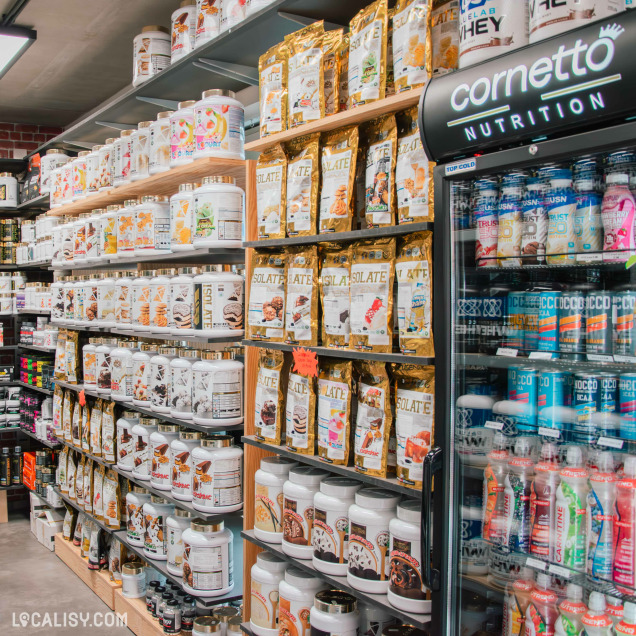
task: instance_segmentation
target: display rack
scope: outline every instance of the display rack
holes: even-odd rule
[[[53,449],[57,449],[61,446],[61,442],[52,442],[47,440],[43,440],[38,437],[33,433],[23,428],[18,429],[29,437],[37,441],[47,447]]]

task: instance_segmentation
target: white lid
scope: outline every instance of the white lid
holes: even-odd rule
[[[280,573],[284,572],[288,562],[269,552],[265,551],[257,554],[257,565],[267,571]]]
[[[323,585],[322,580],[315,576],[316,575],[293,566],[289,566],[285,571],[285,581],[289,584],[300,589],[318,589]]]
[[[589,596],[588,605],[589,610],[594,612],[605,613],[606,605],[605,598],[602,593],[593,591]]]
[[[355,503],[360,506],[372,510],[387,510],[395,507],[400,500],[400,496],[385,490],[378,488],[364,488],[355,493]]]
[[[421,523],[421,502],[414,499],[408,499],[401,502],[400,503],[397,508],[397,518],[401,520],[417,524]]]
[[[550,587],[551,580],[549,575],[544,573],[537,573],[536,577],[536,581],[537,587],[544,589],[549,589]]]
[[[566,462],[568,466],[574,467],[578,467],[582,466],[583,462],[583,457],[581,448],[577,446],[570,446],[567,450],[566,458]]]
[[[617,173],[612,173],[608,174],[606,180],[608,184],[629,184],[629,177],[627,173],[621,173],[615,172]]]
[[[568,584],[566,589],[567,591],[566,595],[568,600],[575,602],[582,601],[583,597],[583,588],[578,585],[570,583]]]
[[[292,467],[297,465],[297,462],[283,457],[273,456],[271,457],[266,457],[261,460],[260,468],[267,472],[280,475],[287,475]]]
[[[291,483],[305,485],[318,486],[320,483],[329,473],[318,468],[305,466],[296,466],[289,471],[289,476],[288,478]]]
[[[626,459],[624,465],[624,471],[625,477],[632,478],[636,478],[636,456],[630,454]]]
[[[636,603],[629,602],[625,602],[623,608],[623,622],[630,624],[636,624]]]
[[[329,495],[341,496],[347,498],[352,498],[357,491],[362,487],[361,483],[355,480],[344,477],[330,477],[320,481],[320,492]]]

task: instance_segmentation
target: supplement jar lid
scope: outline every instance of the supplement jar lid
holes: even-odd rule
[[[227,606],[216,608],[213,612],[213,617],[221,622],[226,623],[233,617],[238,616],[239,612],[236,608]]]
[[[265,471],[275,474],[282,475],[288,474],[290,468],[297,465],[297,462],[283,457],[275,456],[270,457],[266,457],[261,460],[260,468]]]
[[[129,419],[135,419],[139,417],[139,416],[138,412],[130,410],[124,410],[121,417]]]
[[[172,356],[177,355],[177,347],[162,346],[158,348],[158,351],[160,355]]]
[[[80,151],[77,156],[79,157],[77,158],[85,157],[90,154],[90,151],[86,150],[84,151]]]
[[[179,102],[178,104],[178,108],[179,110],[183,108],[189,108],[193,106],[196,102],[196,100],[185,100],[187,101]]]
[[[135,131],[134,129],[129,129],[121,131],[120,136],[120,138],[127,137],[131,136]]]
[[[195,520],[191,522],[191,529],[196,532],[220,532],[224,530],[224,522],[222,521],[212,522],[199,519],[195,519]]]
[[[164,111],[157,114],[157,121],[158,121],[162,119],[166,119],[170,117],[174,112],[175,111]]]
[[[60,154],[65,156],[69,156],[62,150],[58,149],[49,149],[48,151],[47,149],[46,155],[56,154]]]
[[[137,205],[138,205],[139,201],[138,199],[128,199],[124,201],[124,207],[131,207]]]
[[[292,566],[286,569],[285,574],[285,581],[289,584],[297,588],[304,589],[310,589],[322,585],[322,581],[313,574]]]
[[[235,98],[235,92],[230,90],[222,89],[210,89],[202,92],[202,98],[206,99],[204,98],[215,96],[222,96],[231,98]]]
[[[179,189],[178,192],[187,192],[194,191],[195,188],[199,185],[195,183],[183,183],[179,185]]]
[[[166,424],[160,424],[158,428],[158,432],[176,432],[180,430],[180,426],[178,425]]]
[[[188,266],[188,267],[177,268],[179,269],[177,271],[179,275],[192,274],[192,275],[200,273],[200,268],[192,266]]]
[[[154,122],[150,121],[144,121],[138,123],[138,130],[150,127],[150,125]]]
[[[199,432],[189,431],[183,431],[183,430],[179,432],[179,439],[184,440],[199,440],[204,438],[203,433]]]
[[[228,632],[239,634],[242,630],[241,631],[242,617],[238,615],[229,619],[227,629]]]
[[[156,25],[150,25],[142,28],[142,33],[155,32],[161,32],[166,34],[170,33],[168,28],[162,26]]]
[[[140,574],[144,572],[145,568],[144,564],[140,561],[133,561],[128,563],[127,563],[122,566],[122,574],[132,575],[136,575]]]
[[[175,270],[172,268],[164,268],[156,270],[156,275],[159,276],[171,276],[175,275]]]
[[[400,503],[397,508],[397,518],[404,521],[419,524],[421,521],[421,502],[414,499],[408,499]]]
[[[231,176],[225,175],[223,176],[210,176],[204,177],[202,181],[202,185],[206,185],[223,183],[228,184],[234,185],[236,180]]]
[[[392,624],[384,627],[382,631],[382,636],[425,636],[426,632],[412,625],[408,624],[396,625]]]
[[[233,437],[229,435],[214,435],[207,439],[202,440],[202,446],[205,447],[220,448],[229,447],[233,446]]]
[[[223,359],[222,352],[212,351],[202,351],[201,354],[201,359],[204,360],[218,360]]]
[[[140,486],[134,485],[132,489],[132,492],[141,494],[145,494],[149,492],[148,491],[146,488]]]
[[[200,633],[215,633],[221,631],[221,623],[217,620],[212,617],[208,616],[204,616],[195,618],[193,625],[195,630]]]
[[[151,497],[151,502],[157,504],[169,504],[169,502],[165,499],[163,497],[152,494]]]
[[[141,270],[138,276],[141,277],[151,277],[155,275],[155,270]]]
[[[295,484],[309,485],[318,486],[320,483],[329,473],[318,468],[305,466],[299,466],[292,468],[289,472],[289,481]]]
[[[138,343],[136,341],[132,341],[126,340],[128,341],[118,341],[118,346],[119,348],[132,349],[137,347]]]
[[[186,348],[179,351],[179,357],[181,358],[194,359],[198,359],[200,352],[198,349],[190,348]]]
[[[196,0],[182,0],[179,6],[181,7],[192,6],[196,6]]]
[[[140,350],[143,352],[151,351],[155,351],[154,350],[156,346],[154,343],[142,343],[140,346]]]
[[[176,517],[185,518],[194,518],[195,515],[191,512],[187,510],[184,510],[180,508],[175,509],[175,515]]]
[[[139,420],[139,424],[143,426],[158,426],[159,420],[155,418],[149,417],[140,417]]]
[[[94,209],[91,211],[92,215],[100,215],[106,212],[106,209],[102,208],[97,208],[99,209]]]
[[[343,591],[334,589],[319,591],[314,598],[314,607],[321,611],[332,614],[345,614],[350,613],[356,610],[357,604],[355,597]]]
[[[349,497],[353,496],[355,493],[362,485],[361,483],[349,478],[341,477],[330,477],[320,482],[320,490],[322,494]]]
[[[265,570],[269,572],[283,572],[287,566],[287,561],[282,559],[271,553],[267,552],[262,552],[257,555],[257,564]]]
[[[107,138],[105,142],[105,144],[113,144],[116,140],[116,138]]]
[[[378,510],[387,510],[395,507],[400,500],[400,496],[379,488],[364,488],[355,493],[355,504],[373,511]]]

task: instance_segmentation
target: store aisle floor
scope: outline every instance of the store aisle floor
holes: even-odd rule
[[[124,627],[96,627],[104,615],[112,611],[54,554],[40,544],[31,532],[27,513],[10,514],[9,523],[0,525],[0,634],[7,635],[51,634],[56,636],[89,634],[93,636],[111,634],[119,636],[128,636],[133,633]],[[72,612],[88,621],[85,626],[80,622],[76,627],[67,626]],[[39,612],[39,617],[34,616],[34,612]],[[67,624],[64,628],[65,615]]]

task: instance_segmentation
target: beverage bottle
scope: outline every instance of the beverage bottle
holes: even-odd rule
[[[546,245],[548,225],[548,216],[544,201],[546,186],[539,178],[534,177],[528,179],[526,183],[526,193],[522,202],[522,233],[521,252],[524,264],[545,264]]]
[[[620,585],[626,586],[627,593],[635,587],[636,581],[635,573],[636,569],[634,540],[636,519],[636,456],[629,455],[625,461],[623,478],[616,482],[615,546],[614,550],[613,581],[622,592]]]
[[[556,593],[550,589],[550,579],[549,575],[542,573],[538,573],[536,577],[536,582],[534,590],[530,593],[530,602],[526,610],[525,629],[525,636],[551,636],[555,634],[555,625],[559,615],[557,604],[558,598]]]
[[[582,173],[574,183],[574,188],[576,192],[575,231],[576,253],[601,252],[603,247],[603,235],[601,213],[602,196],[595,190],[594,173]]]
[[[625,172],[614,172],[607,175],[606,181],[607,188],[603,197],[601,212],[604,232],[603,261],[622,262],[627,260],[634,252],[635,243],[634,238],[634,229],[636,209],[636,203],[634,197],[629,188],[629,175]]]
[[[587,610],[587,606],[583,602],[583,587],[573,584],[567,584],[567,598],[558,604],[559,614],[555,628],[555,636],[578,636],[583,628],[582,618]]]
[[[497,267],[498,217],[497,211],[498,197],[498,188],[496,182],[491,179],[478,179],[474,185],[474,206],[473,211],[477,233],[475,258],[478,267]]]
[[[504,531],[502,545],[506,546],[511,550],[516,552],[529,553],[530,543],[530,509],[533,471],[534,463],[530,456],[530,445],[524,440],[519,440],[515,446],[515,457],[508,460],[508,473],[505,478],[504,501]]]
[[[575,249],[574,219],[576,208],[576,199],[572,184],[572,175],[569,169],[553,169],[550,175],[550,186],[546,194],[548,221],[548,229],[546,250],[548,264],[562,264],[575,263]]]
[[[622,620],[615,627],[615,633],[620,635],[621,634],[629,635],[631,636],[636,635],[636,603],[629,602],[625,602],[624,607]]]
[[[524,567],[521,570],[517,579],[507,585],[504,598],[502,632],[502,636],[523,636],[524,630],[526,611],[530,601],[530,595],[534,587],[534,579],[532,570]]]
[[[556,512],[556,493],[559,483],[559,464],[555,461],[541,461],[535,465],[531,496],[531,522],[530,553],[546,560],[553,560],[554,550],[554,535]]]
[[[467,387],[465,395],[459,396],[456,402],[456,434],[457,450],[461,461],[469,465],[484,467],[488,462],[488,453],[492,450],[495,431],[485,426],[486,422],[492,420],[492,410],[495,399],[489,395],[479,393],[479,387]]]
[[[499,449],[495,448],[488,455],[488,463],[484,471],[483,494],[483,539],[494,545],[502,545],[505,527],[504,498],[505,481],[508,471],[508,462],[510,458],[508,451],[503,448]],[[504,436],[497,434],[495,443]],[[499,444],[506,444],[503,439]]]
[[[558,464],[559,462],[559,453],[557,444],[553,442],[545,442],[541,445],[540,454],[540,462],[552,462]]]
[[[511,173],[503,177],[501,194],[498,205],[498,232],[497,255],[499,267],[518,267],[522,264],[520,258],[521,252],[522,228],[522,199],[525,175],[518,173]]]
[[[567,452],[566,465],[560,472],[560,485],[557,490],[556,501],[555,545],[554,558],[555,562],[573,570],[584,571],[586,566],[587,534],[586,512],[588,488],[588,472],[583,466],[583,455],[579,446],[570,446]]]
[[[604,595],[600,592],[592,591],[588,601],[588,610],[584,615],[582,619],[584,630],[582,633],[588,636],[612,636],[613,628],[613,622],[606,612],[606,604]]]
[[[589,478],[590,489],[587,499],[587,532],[588,542],[587,565],[587,573],[595,578],[612,581],[614,538],[614,514],[616,498],[616,484],[617,478],[614,472],[614,462],[612,452],[604,451],[599,454],[596,461],[597,465],[596,469]]]
[[[623,603],[621,599],[607,595],[606,596],[606,612],[611,619],[613,623],[615,632],[617,626],[621,621],[623,619],[624,611]],[[636,631],[633,633],[636,634]]]

